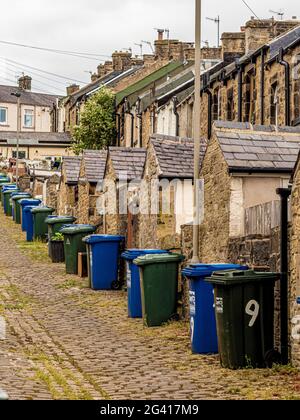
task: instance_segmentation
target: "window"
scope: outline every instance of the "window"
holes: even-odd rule
[[[220,119],[221,101],[221,93],[219,88],[217,88],[214,92],[213,96],[212,111],[212,117],[213,121],[216,121]]]
[[[22,151],[19,151],[19,159],[26,159],[26,152]],[[15,160],[17,156],[17,152],[15,151],[12,152],[12,156]]]
[[[1,107],[0,108],[0,124],[5,125],[7,124],[7,108]]]
[[[28,128],[32,128],[34,125],[34,112],[33,110],[25,109],[24,122],[24,127]]]
[[[245,109],[244,122],[249,122],[253,124],[255,124],[255,108],[256,90],[255,79],[253,73],[247,75],[246,74],[244,83],[245,87],[244,99]]]

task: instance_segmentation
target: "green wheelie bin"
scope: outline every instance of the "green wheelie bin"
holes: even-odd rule
[[[6,216],[10,217],[12,216],[12,212],[11,195],[12,193],[16,193],[20,191],[17,189],[8,189],[3,192],[3,205]]]
[[[70,225],[76,222],[76,218],[72,216],[49,216],[45,221],[48,227],[48,237],[49,241],[48,248],[48,254],[51,259],[52,257],[52,247],[55,246],[57,247],[58,245],[57,241],[55,241],[54,246],[52,241],[52,239],[55,234],[59,233],[62,228],[66,225]],[[62,251],[63,253],[63,248]]]
[[[205,280],[214,285],[215,306],[220,357],[222,367],[230,369],[255,368],[264,368],[272,366],[274,361],[278,362],[280,356],[274,348],[274,290],[276,281],[280,278],[280,274],[250,271],[238,271],[216,272],[212,277]]]
[[[78,275],[78,253],[82,252],[86,252],[86,245],[83,241],[83,238],[90,235],[96,231],[97,227],[90,225],[76,225],[63,228],[59,231],[64,235],[64,249],[65,253],[66,273]]]
[[[158,327],[167,322],[178,317],[178,285],[179,265],[184,261],[184,257],[179,254],[173,254],[151,255],[141,256],[133,261],[140,269],[141,292],[142,298],[142,308],[144,324],[148,327]]]
[[[34,234],[33,236],[34,240],[44,240],[47,238],[48,232],[48,226],[45,222],[45,221],[55,210],[52,208],[45,206],[40,206],[35,208],[31,211],[33,215],[33,230]]]
[[[12,204],[13,213],[12,211],[13,220],[14,220],[16,224],[21,224],[21,214],[19,202],[20,200],[27,199],[31,198],[33,196],[29,193],[21,193],[17,195],[16,195],[11,198]]]

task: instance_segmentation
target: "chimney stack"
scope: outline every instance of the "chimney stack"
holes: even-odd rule
[[[127,51],[128,52],[120,51],[116,51],[112,54],[113,66],[113,70],[116,71],[124,71],[129,70],[132,66],[131,60],[132,56],[132,53]]]
[[[29,76],[25,75],[21,77],[18,80],[19,89],[25,91],[31,91],[32,85],[32,78]]]
[[[232,62],[235,58],[239,58],[245,54],[245,32],[227,32],[222,34],[222,57],[224,61]]]
[[[80,90],[80,86],[76,84],[73,84],[67,87],[67,96],[70,96]]]

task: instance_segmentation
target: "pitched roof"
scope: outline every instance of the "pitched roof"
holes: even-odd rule
[[[300,148],[300,127],[282,127],[277,129],[273,126],[252,126],[247,123],[235,123],[219,121],[214,124],[214,130],[230,172],[269,172],[277,173],[279,172],[292,173],[297,159]]]
[[[81,89],[70,96],[70,100],[72,104],[74,104],[86,96],[89,96],[96,92],[103,86],[110,88],[112,88],[123,79],[133,74],[139,70],[142,66],[135,66],[125,71],[113,71],[99,79],[89,84]]]
[[[280,36],[269,43],[270,51],[270,60],[274,59],[278,54],[280,50],[281,49],[285,50],[292,46],[295,43],[299,43],[300,39],[300,26],[298,26],[293,29]]]
[[[194,175],[194,143],[192,139],[169,136],[165,136],[157,134],[152,136],[150,140],[155,152],[159,168],[159,176],[167,178],[184,178],[191,179]],[[202,142],[200,155],[202,164],[206,149],[206,143]]]
[[[78,184],[80,169],[82,158],[81,156],[69,156],[67,157],[63,157],[62,164],[62,171],[65,170],[66,176],[66,184]]]
[[[165,77],[170,73],[184,66],[182,62],[178,61],[173,61],[165,66],[164,66],[142,79],[137,82],[132,84],[126,88],[122,91],[117,93],[116,98],[116,104],[118,105],[127,97],[148,87],[152,83]],[[136,97],[133,101],[134,102],[136,101]]]
[[[103,180],[104,177],[108,153],[107,150],[87,150],[83,152],[83,159],[85,167],[85,174],[86,178],[89,183],[97,183]]]
[[[24,145],[28,146],[35,145],[39,146],[54,145],[69,147],[72,141],[72,139],[69,133],[64,133],[48,132],[50,133],[42,132],[20,132],[20,145]],[[17,145],[17,132],[13,131],[0,131],[0,145]]]
[[[52,107],[55,102],[62,97],[58,95],[53,95],[33,92],[29,91],[21,91],[21,95],[20,100],[21,100],[21,104],[25,105],[34,106],[39,106]],[[0,103],[8,103],[17,104],[17,97],[12,95],[11,93],[20,92],[19,88],[15,86],[0,85]]]
[[[125,177],[129,181],[142,178],[144,168],[146,159],[146,153],[147,153],[145,148],[129,148],[111,147],[109,150],[109,156],[111,160],[117,179],[121,179]]]

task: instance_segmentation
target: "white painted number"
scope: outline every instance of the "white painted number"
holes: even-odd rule
[[[260,306],[258,302],[254,300],[252,300],[247,304],[246,309],[246,314],[252,317],[250,321],[249,326],[251,328],[253,327],[258,317],[260,309]]]

